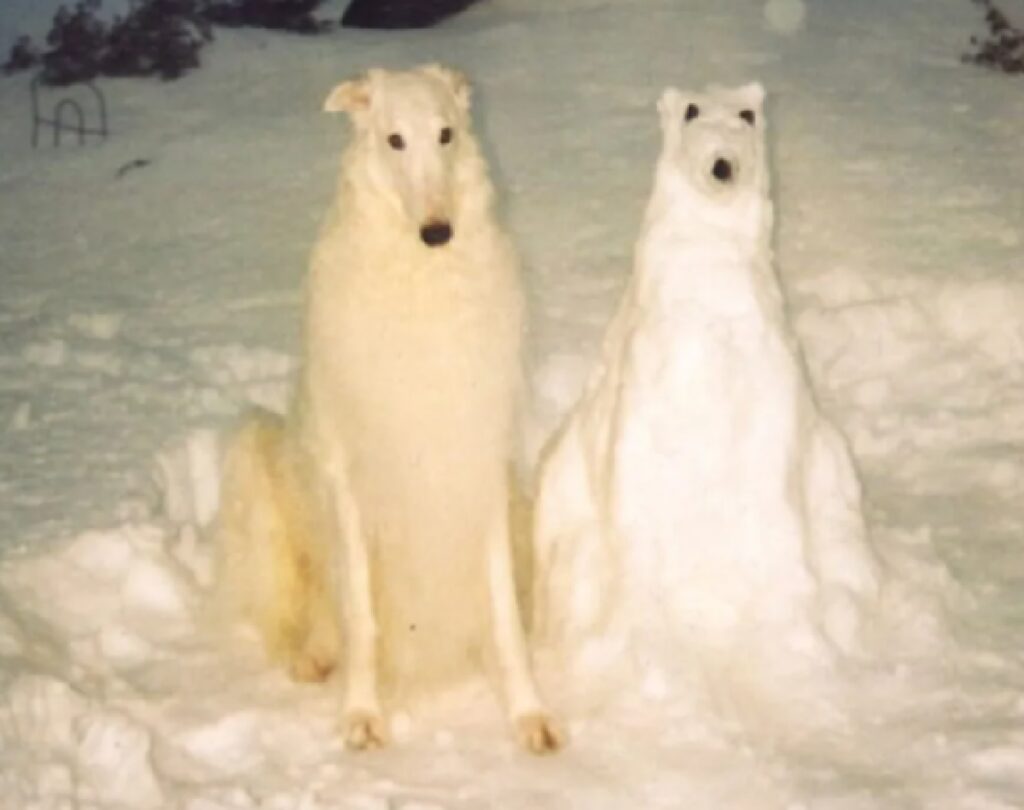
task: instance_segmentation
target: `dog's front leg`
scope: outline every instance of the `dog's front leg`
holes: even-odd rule
[[[565,737],[542,702],[533,675],[517,602],[513,575],[508,516],[505,510],[498,509],[487,537],[488,586],[495,657],[501,680],[510,721],[517,739],[530,752],[538,754],[550,753],[559,749],[565,742]]]
[[[350,749],[361,750],[383,746],[388,737],[377,689],[377,630],[372,601],[371,575],[368,552],[359,509],[346,474],[336,468],[333,483],[335,525],[340,535],[341,553],[335,558],[338,568],[336,581],[339,585],[343,635],[344,685],[343,708],[343,733],[346,744]]]

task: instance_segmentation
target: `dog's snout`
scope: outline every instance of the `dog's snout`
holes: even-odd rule
[[[727,182],[731,180],[733,176],[733,166],[731,162],[723,158],[718,158],[713,162],[711,173],[716,179],[722,182]]]
[[[452,229],[449,223],[445,222],[431,222],[421,228],[420,233],[422,241],[427,245],[432,247],[444,245],[449,242],[452,236]]]

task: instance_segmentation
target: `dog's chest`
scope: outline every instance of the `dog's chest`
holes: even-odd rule
[[[514,268],[490,267],[484,262],[402,264],[383,260],[373,264],[365,263],[331,278],[311,293],[310,351],[322,360],[315,384],[332,389],[331,399],[366,423],[406,418],[404,402],[424,418],[434,410],[433,423],[463,417],[476,419],[475,412],[490,407],[498,408],[497,420],[504,420],[502,402],[510,400],[519,360],[521,301]]]

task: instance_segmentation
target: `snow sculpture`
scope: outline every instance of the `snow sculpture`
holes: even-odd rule
[[[581,399],[543,457],[535,516],[535,629],[541,644],[567,654],[570,663],[606,666],[629,659],[643,668],[684,645],[742,653],[747,645],[779,652],[784,659],[828,660],[858,650],[865,610],[878,590],[879,568],[865,536],[859,485],[844,438],[817,408],[797,342],[786,322],[782,295],[773,267],[762,86],[754,84],[731,90],[712,88],[701,94],[667,89],[658,103],[664,142],[636,252],[633,278],[606,336],[601,359]]]

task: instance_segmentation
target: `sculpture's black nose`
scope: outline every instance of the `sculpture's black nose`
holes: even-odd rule
[[[732,179],[733,173],[733,168],[730,162],[722,158],[717,158],[712,167],[712,174],[718,181],[727,182]]]
[[[449,223],[445,222],[432,222],[422,227],[420,232],[421,238],[425,244],[432,247],[443,245],[450,241],[452,234],[452,229]]]

